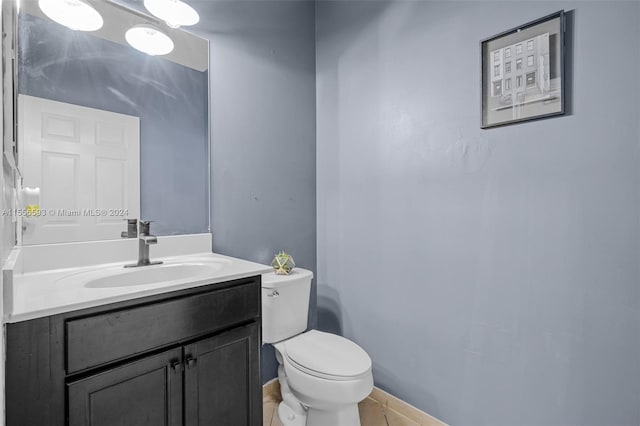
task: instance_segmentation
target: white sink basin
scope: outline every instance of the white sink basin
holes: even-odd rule
[[[98,268],[86,271],[61,276],[56,282],[67,287],[83,287],[87,289],[130,288],[145,286],[160,285],[171,283],[195,281],[221,274],[232,265],[232,261],[224,258],[214,258],[185,261],[171,261],[161,264],[129,268],[125,268],[121,265]]]
[[[181,280],[207,275],[220,270],[230,263],[221,259],[215,262],[197,263],[172,263],[157,265],[145,266],[141,266],[134,268],[121,268],[116,271],[111,270],[111,272],[100,277],[87,280],[84,286],[87,288],[97,288],[126,287],[153,284],[163,282]]]
[[[217,262],[197,263],[189,263],[167,264],[155,265],[132,268],[122,268],[117,272],[89,280],[85,283],[84,287],[89,288],[104,288],[147,285],[156,283],[180,280],[206,275],[220,270],[230,262],[226,261],[215,261]]]

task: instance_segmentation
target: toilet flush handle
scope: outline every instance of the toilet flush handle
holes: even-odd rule
[[[266,295],[269,297],[275,298],[279,297],[279,292],[277,290],[273,290],[270,294]]]

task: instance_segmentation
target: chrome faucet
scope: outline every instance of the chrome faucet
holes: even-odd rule
[[[128,219],[128,231],[122,233],[122,238],[135,238],[137,233],[139,246],[138,255],[138,260],[136,264],[128,264],[124,266],[125,268],[155,265],[164,263],[161,261],[150,261],[149,256],[149,246],[152,245],[157,244],[157,237],[150,234],[150,227],[151,221],[137,221],[134,219]],[[131,226],[133,220],[135,231],[132,231]],[[137,223],[139,229],[135,229],[136,221]]]

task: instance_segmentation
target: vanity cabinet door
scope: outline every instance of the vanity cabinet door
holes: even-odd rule
[[[253,323],[195,343],[185,347],[185,426],[262,426],[261,390],[259,371],[260,348],[259,343],[259,323]]]
[[[68,384],[69,417],[68,426],[182,426],[182,405],[183,383],[182,378],[181,347],[115,368]]]

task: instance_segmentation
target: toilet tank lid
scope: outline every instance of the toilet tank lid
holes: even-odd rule
[[[294,268],[289,275],[278,275],[273,272],[262,274],[262,288],[277,288],[289,285],[294,284],[300,280],[305,279],[309,279],[309,280],[313,278],[313,272],[302,268]]]

